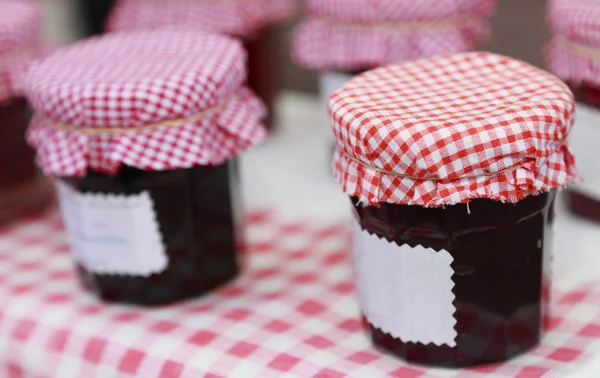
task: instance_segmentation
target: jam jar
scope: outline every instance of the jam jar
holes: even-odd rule
[[[165,29],[103,35],[62,49],[30,68],[26,78],[29,98],[36,113],[28,133],[31,144],[37,149],[39,163],[46,173],[56,177],[61,210],[74,258],[85,286],[105,301],[145,305],[161,305],[200,296],[234,279],[239,271],[237,247],[240,241],[236,234],[239,219],[236,154],[262,140],[268,135],[261,122],[266,113],[264,106],[244,84],[246,77],[245,52],[241,43],[227,37],[185,29]],[[70,106],[75,99],[82,99],[76,107]],[[56,97],[57,90],[64,95]]]
[[[105,23],[116,0],[78,0],[77,3],[82,16],[82,19],[85,23],[84,28],[86,35],[95,35],[104,33]]]
[[[31,112],[27,103],[22,96],[18,80],[20,67],[37,56],[37,48],[40,44],[40,29],[41,11],[35,3],[7,0],[0,3],[0,224],[10,221],[22,215],[42,210],[52,201],[52,186],[39,172],[35,163],[35,153],[26,142],[25,135]]]
[[[553,36],[547,50],[549,69],[569,85],[574,94],[577,108],[576,126],[570,136],[570,145],[577,158],[578,167],[582,182],[569,187],[566,194],[567,204],[572,213],[596,222],[600,222],[600,174],[596,166],[600,156],[597,145],[600,140],[600,36],[597,31],[600,26],[600,18],[594,16],[600,15],[600,3],[582,0],[551,0],[549,4],[549,21]]]
[[[549,308],[555,194],[578,176],[566,139],[576,118],[573,95],[565,84],[550,74],[518,60],[483,52],[447,55],[380,68],[355,77],[332,95],[329,110],[336,140],[335,177],[351,201],[354,218],[354,251],[357,286],[361,307],[375,346],[411,362],[438,366],[459,367],[501,362],[523,353],[540,342]],[[530,134],[535,127],[535,142]]]
[[[218,1],[206,0],[184,1],[160,0],[117,0],[117,4],[108,22],[108,29],[112,31],[159,28],[167,26],[180,26],[198,28],[205,31],[223,34],[237,38],[244,42],[248,55],[248,85],[263,101],[269,110],[269,114],[264,122],[268,129],[274,129],[276,125],[274,110],[274,102],[281,88],[279,75],[281,70],[277,56],[277,26],[291,17],[295,10],[295,0],[244,0]]]
[[[295,29],[292,40],[291,53],[294,62],[303,68],[319,72],[320,95],[325,110],[330,95],[348,80],[364,71],[392,63],[410,61],[442,54],[471,51],[476,48],[480,40],[488,35],[490,27],[487,19],[495,4],[495,0],[460,0],[449,2],[441,7],[438,1],[431,1],[431,6],[415,7],[413,0],[396,0],[393,7],[382,8],[379,3],[368,0],[359,0],[349,4],[344,0],[307,0],[306,5],[306,16]],[[333,148],[334,144],[329,123],[325,123],[327,148]]]

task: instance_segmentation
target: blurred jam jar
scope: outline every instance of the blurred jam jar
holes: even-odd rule
[[[550,74],[520,61],[488,53],[467,53],[443,56],[380,68],[355,77],[331,96],[329,112],[336,140],[335,178],[351,199],[354,218],[355,262],[360,303],[376,346],[412,362],[455,367],[500,362],[525,352],[539,343],[544,328],[543,319],[548,312],[555,193],[578,176],[566,141],[575,117],[573,97],[566,85]]]
[[[41,46],[41,12],[37,3],[17,0],[0,1],[0,224],[16,219],[20,216],[44,209],[52,200],[52,185],[39,172],[35,163],[35,153],[27,144],[25,135],[30,118],[29,106],[22,96],[20,79],[29,61],[37,56]]]
[[[273,129],[276,125],[276,116],[273,112],[274,102],[281,88],[280,81],[280,63],[277,57],[277,41],[276,36],[277,26],[291,18],[295,12],[295,0],[231,0],[225,1],[203,0],[184,1],[162,0],[117,0],[116,5],[108,22],[107,27],[109,31],[133,30],[162,28],[167,26],[186,27],[232,36],[243,41],[248,53],[248,85],[263,101],[269,110],[265,123],[268,129]]]
[[[35,111],[28,138],[37,151],[39,163],[47,174],[56,177],[62,214],[70,239],[72,252],[85,285],[103,300],[143,305],[160,305],[196,297],[212,290],[234,279],[239,272],[236,231],[236,213],[238,209],[236,155],[261,141],[268,135],[261,122],[266,113],[263,103],[245,86],[246,72],[245,52],[241,43],[227,37],[190,30],[169,29],[109,34],[84,41],[58,51],[29,69],[26,78],[27,95]]]
[[[331,94],[351,78],[367,70],[393,63],[411,61],[443,54],[473,51],[490,33],[489,16],[495,6],[495,0],[460,0],[441,2],[437,0],[395,0],[391,2],[380,2],[368,0],[307,0],[305,17],[296,28],[292,39],[291,54],[294,61],[303,68],[319,72],[320,90],[324,110]],[[327,122],[327,139],[329,146],[334,144],[333,135]]]
[[[570,187],[567,192],[567,203],[572,213],[600,223],[600,171],[597,166],[600,161],[600,104],[600,2],[583,0],[552,0],[549,5],[549,21],[554,34],[548,50],[548,62],[551,70],[568,84],[574,93],[577,109],[577,118],[576,125],[570,137],[570,145],[577,158],[577,163],[582,182]]]

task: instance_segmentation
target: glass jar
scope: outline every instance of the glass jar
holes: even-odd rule
[[[117,0],[78,0],[77,2],[82,16],[82,20],[86,23],[83,25],[86,35],[95,35],[102,34],[105,30],[105,23],[113,6]]]
[[[549,310],[555,193],[574,181],[578,176],[568,139],[575,120],[574,97],[565,84],[552,75],[521,61],[485,52],[447,55],[389,66],[363,73],[331,96],[329,111],[336,140],[334,176],[353,203],[356,280],[360,303],[375,345],[408,361],[436,366],[461,367],[501,362],[526,352],[540,342]]]
[[[571,145],[578,158],[578,165],[580,174],[584,181],[568,188],[566,192],[568,207],[572,213],[595,222],[600,222],[600,174],[597,169],[597,163],[600,158],[600,154],[597,149],[597,144],[600,139],[600,87],[584,83],[578,85],[574,84],[569,85],[574,94],[577,105],[577,122],[571,136]]]
[[[13,220],[20,216],[37,212],[46,208],[53,199],[52,184],[42,176],[35,164],[35,153],[26,141],[25,136],[31,113],[25,98],[16,98],[0,105],[0,224]]]
[[[245,46],[248,53],[248,85],[258,96],[265,104],[269,110],[268,116],[265,120],[265,125],[269,130],[273,130],[276,118],[274,106],[280,87],[280,81],[277,54],[276,27],[267,27],[262,30],[245,39]]]
[[[237,258],[236,225],[234,204],[238,202],[233,196],[236,190],[232,185],[229,166],[235,164],[235,159],[228,163],[213,167],[206,166],[158,172],[149,172],[130,167],[123,167],[116,176],[90,172],[83,178],[70,178],[62,180],[79,194],[99,194],[122,196],[138,195],[143,192],[148,192],[153,205],[168,262],[162,271],[148,276],[127,276],[115,274],[99,274],[80,264],[79,269],[85,286],[106,301],[148,305],[166,304],[202,295],[235,278],[239,270]]]
[[[27,94],[36,112],[28,133],[29,141],[37,149],[38,161],[47,174],[56,177],[61,210],[73,256],[86,286],[105,301],[151,306],[167,304],[200,296],[230,281],[239,271],[236,233],[239,219],[238,154],[265,139],[267,134],[260,120],[265,116],[264,105],[246,85],[245,52],[241,43],[229,37],[205,33],[190,29],[166,29],[107,34],[65,47],[30,68],[26,80]],[[55,85],[65,89],[62,97],[55,95],[51,86],[45,85],[48,77],[56,78]],[[82,101],[72,108],[72,98],[82,98],[82,93],[90,94],[96,101]]]
[[[552,214],[555,192],[528,197],[516,204],[505,204],[487,199],[477,199],[469,203],[439,208],[431,208],[383,203],[380,207],[353,205],[362,229],[399,246],[422,247],[449,253],[453,260],[451,265],[454,271],[452,276],[456,325],[456,346],[404,342],[370,324],[374,344],[410,362],[455,367],[485,364],[504,361],[522,353],[539,343],[544,328],[542,321],[547,313],[549,298]],[[375,274],[359,270],[357,274]],[[359,200],[352,197],[352,203],[356,204]],[[426,302],[427,298],[416,298]]]

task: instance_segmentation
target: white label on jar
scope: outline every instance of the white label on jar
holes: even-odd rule
[[[576,190],[592,199],[600,201],[600,170],[597,168],[600,161],[600,111],[581,104],[577,104],[577,119],[570,136],[570,146],[575,155],[578,171],[583,181],[575,185]]]
[[[83,194],[57,179],[57,185],[61,211],[69,237],[74,257],[84,268],[93,273],[138,276],[147,276],[165,271],[169,262],[157,221],[152,199],[147,191],[134,195]]]
[[[453,304],[455,296],[452,291],[454,284],[452,277],[454,272],[451,266],[453,258],[445,249],[438,252],[420,246],[413,248],[407,245],[399,246],[373,235],[362,229],[358,222],[354,221],[355,260],[357,276],[357,284],[362,310],[368,321],[375,327],[404,342],[456,346],[457,333],[455,329],[456,320],[454,316],[456,309]]]
[[[320,94],[322,98],[322,103],[324,104],[325,110],[327,109],[329,98],[335,91],[341,87],[347,82],[353,78],[354,76],[350,74],[337,72],[333,71],[328,71],[321,74],[319,79],[320,89]],[[333,134],[330,127],[329,120],[326,123],[327,133],[328,139],[333,140]]]

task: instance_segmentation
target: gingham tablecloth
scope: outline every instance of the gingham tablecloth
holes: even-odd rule
[[[600,281],[567,291],[555,288],[551,329],[540,347],[522,357],[505,364],[470,370],[445,370],[411,366],[375,350],[371,345],[361,318],[352,280],[350,228],[348,224],[316,225],[308,219],[283,220],[274,212],[253,212],[247,218],[246,270],[238,280],[212,295],[176,306],[145,310],[132,307],[102,304],[82,290],[76,278],[62,224],[55,210],[45,215],[0,231],[0,377],[15,377],[159,377],[163,378],[190,377],[406,377],[563,377],[588,362],[595,353],[600,353]]]

